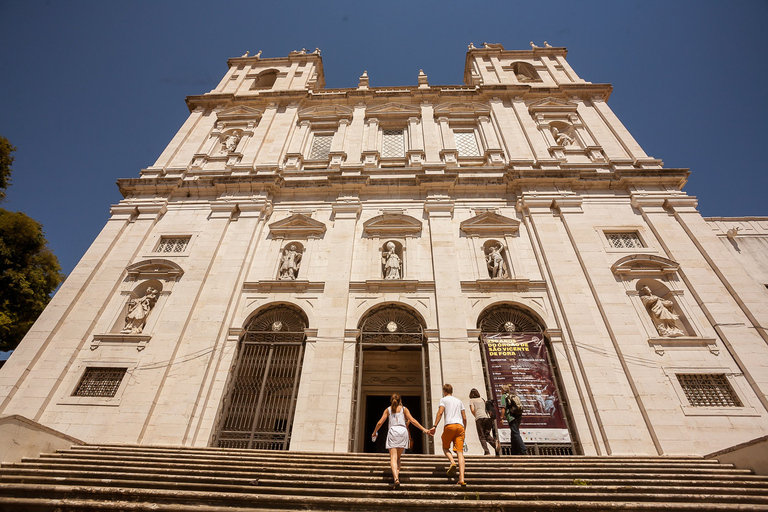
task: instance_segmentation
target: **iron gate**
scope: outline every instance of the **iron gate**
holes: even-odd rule
[[[289,447],[297,393],[303,360],[306,322],[302,314],[288,307],[278,307],[265,312],[250,323],[239,345],[232,383],[225,404],[214,446],[227,448],[285,450]]]

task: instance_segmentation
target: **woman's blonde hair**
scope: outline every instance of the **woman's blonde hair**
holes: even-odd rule
[[[397,412],[397,407],[402,404],[401,403],[401,399],[400,395],[394,393],[391,397],[391,410],[392,414]]]

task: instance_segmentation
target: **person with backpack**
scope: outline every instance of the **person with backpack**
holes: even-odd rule
[[[492,400],[485,400],[481,398],[478,390],[474,388],[470,391],[469,397],[470,409],[475,418],[478,437],[481,445],[484,451],[484,455],[491,455],[487,443],[490,442],[494,447],[496,456],[500,456],[500,444],[498,440],[494,435],[494,428],[493,421],[495,418],[495,408]]]
[[[509,424],[511,432],[511,446],[513,455],[527,455],[527,448],[520,434],[519,429],[523,414],[523,410],[522,401],[509,384],[504,384],[501,389],[503,394],[501,398],[502,414]]]

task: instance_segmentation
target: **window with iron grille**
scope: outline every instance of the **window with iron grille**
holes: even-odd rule
[[[316,160],[328,160],[333,136],[332,134],[315,134],[313,138],[309,159]]]
[[[475,157],[480,156],[479,148],[475,136],[474,131],[468,131],[464,130],[462,131],[455,131],[454,134],[457,152],[459,157]]]
[[[605,233],[606,237],[613,248],[643,248],[644,246],[637,232],[615,232],[613,233]]]
[[[381,158],[401,158],[405,156],[404,141],[404,132],[402,129],[396,130],[382,130],[382,149]]]
[[[188,245],[191,237],[187,236],[188,237],[161,237],[155,252],[164,253],[180,253],[186,251]]]
[[[127,370],[126,368],[106,367],[87,367],[72,396],[89,397],[114,397]]]
[[[690,405],[696,407],[742,407],[743,405],[731,386],[725,374],[675,374]]]

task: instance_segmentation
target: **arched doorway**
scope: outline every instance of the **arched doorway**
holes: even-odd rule
[[[239,344],[233,368],[233,376],[226,396],[217,434],[213,444],[218,447],[256,449],[285,450],[289,447],[297,393],[303,361],[307,320],[303,312],[294,306],[282,304],[268,308],[257,315],[248,323]]]
[[[424,321],[415,311],[401,304],[384,304],[367,313],[359,323],[360,333],[357,342],[355,372],[356,392],[353,399],[350,452],[385,452],[386,435],[380,435],[375,443],[369,438],[383,412],[389,405],[389,399],[392,393],[400,394],[405,405],[417,421],[421,423],[432,415],[427,392],[429,377],[427,346]],[[413,427],[411,431],[414,453],[428,453],[430,449],[429,440]],[[380,433],[386,432],[386,422]]]
[[[562,400],[563,394],[558,371],[553,359],[543,323],[531,312],[517,305],[499,304],[484,310],[478,319],[488,395],[496,400],[496,405],[500,406],[501,385],[510,384],[522,401],[525,412],[519,430],[526,443],[530,455],[571,455],[577,452],[567,404]],[[509,439],[509,428],[504,419],[497,413],[497,425],[502,442]],[[509,450],[509,446],[504,446],[503,451]]]

